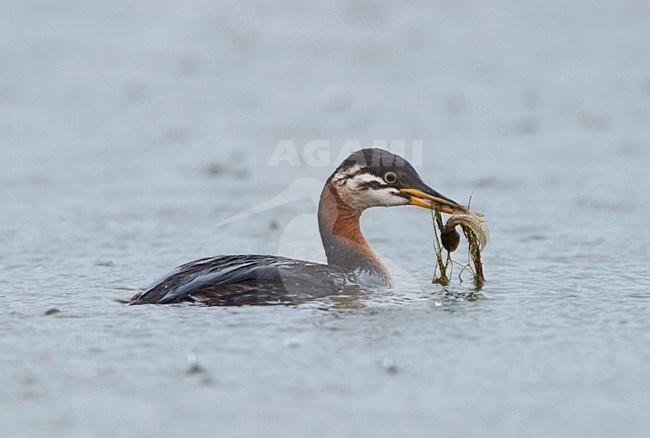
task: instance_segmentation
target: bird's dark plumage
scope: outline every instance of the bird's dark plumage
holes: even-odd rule
[[[351,274],[326,265],[274,256],[252,255],[236,255],[234,256],[221,256],[197,260],[178,267],[166,274],[140,294],[130,299],[129,304],[165,304],[185,302],[193,302],[210,305],[281,304],[302,302],[308,299],[331,295],[350,285]]]

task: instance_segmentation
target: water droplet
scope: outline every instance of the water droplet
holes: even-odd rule
[[[398,366],[395,362],[391,357],[386,357],[382,362],[382,367],[384,371],[388,374],[397,374],[399,370]]]
[[[151,93],[149,87],[145,83],[138,81],[128,83],[125,87],[124,92],[124,96],[126,100],[134,103],[146,101],[149,97]]]
[[[348,92],[341,87],[337,85],[333,85],[328,87],[323,91],[322,100],[323,106],[330,111],[335,112],[340,112],[345,111],[349,107],[351,98]]]
[[[304,342],[300,339],[296,338],[288,338],[283,341],[284,345],[288,347],[295,348],[300,347],[303,343]]]
[[[189,375],[201,374],[205,371],[203,367],[199,363],[197,355],[193,353],[189,353],[187,357],[187,361],[189,362],[189,366],[186,372]]]

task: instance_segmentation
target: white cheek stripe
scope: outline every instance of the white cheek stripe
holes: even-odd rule
[[[385,185],[385,182],[380,178],[374,175],[365,173],[364,174],[360,174],[350,179],[350,181],[355,187],[359,187],[362,184],[372,182],[378,182],[384,185]]]
[[[409,202],[405,198],[401,196],[399,191],[393,188],[388,188],[374,191],[373,196],[383,202],[387,205],[399,205],[404,204]]]
[[[333,179],[333,182],[338,183],[342,181],[340,180],[344,180],[350,178],[361,170],[363,168],[358,164],[337,173],[335,175]]]
[[[356,165],[336,174],[332,181],[337,187],[337,191],[344,203],[357,210],[362,211],[370,207],[383,206],[388,207],[408,204],[408,200],[402,196],[399,190],[389,186],[381,177],[365,172],[362,166]],[[369,183],[376,183],[380,184],[379,188],[374,188],[366,190],[361,190],[362,187]]]

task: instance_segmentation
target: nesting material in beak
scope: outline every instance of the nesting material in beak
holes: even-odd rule
[[[468,243],[468,262],[463,267],[459,276],[466,270],[472,273],[477,292],[483,287],[485,280],[480,252],[487,246],[488,234],[486,223],[471,213],[455,212],[443,226],[440,210],[435,210],[434,233],[436,224],[441,238],[436,233],[436,244],[435,244],[437,264],[434,274],[433,282],[447,286],[450,281],[451,271],[448,275],[448,268],[454,269],[451,263],[451,253],[457,249],[460,237],[455,227],[460,226]],[[446,261],[443,262],[442,250],[443,246],[447,251]]]
[[[448,285],[453,267],[451,263],[451,253],[457,249],[460,241],[460,236],[456,230],[456,226],[460,226],[468,243],[468,255],[470,259],[460,272],[467,270],[473,274],[475,283],[478,291],[483,285],[485,280],[481,258],[481,252],[487,244],[488,238],[487,224],[481,219],[484,215],[480,213],[474,212],[428,187],[423,184],[420,189],[412,188],[402,189],[401,192],[409,195],[410,204],[435,211],[434,231],[436,238],[436,253],[437,265],[434,271],[434,283]],[[443,223],[440,213],[445,213],[451,215],[447,222]],[[447,250],[446,260],[443,260],[442,252],[443,248]]]

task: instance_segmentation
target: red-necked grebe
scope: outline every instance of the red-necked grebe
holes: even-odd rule
[[[200,259],[178,267],[126,302],[131,305],[191,302],[213,305],[273,304],[303,301],[307,299],[328,296],[352,289],[371,289],[393,286],[393,280],[387,268],[368,244],[360,230],[360,216],[367,208],[413,205],[430,209],[435,207],[448,214],[464,207],[427,186],[410,163],[398,156],[382,149],[364,149],[350,155],[336,170],[326,182],[321,195],[318,211],[319,230],[327,258],[327,264],[322,264],[267,255],[231,255]]]

